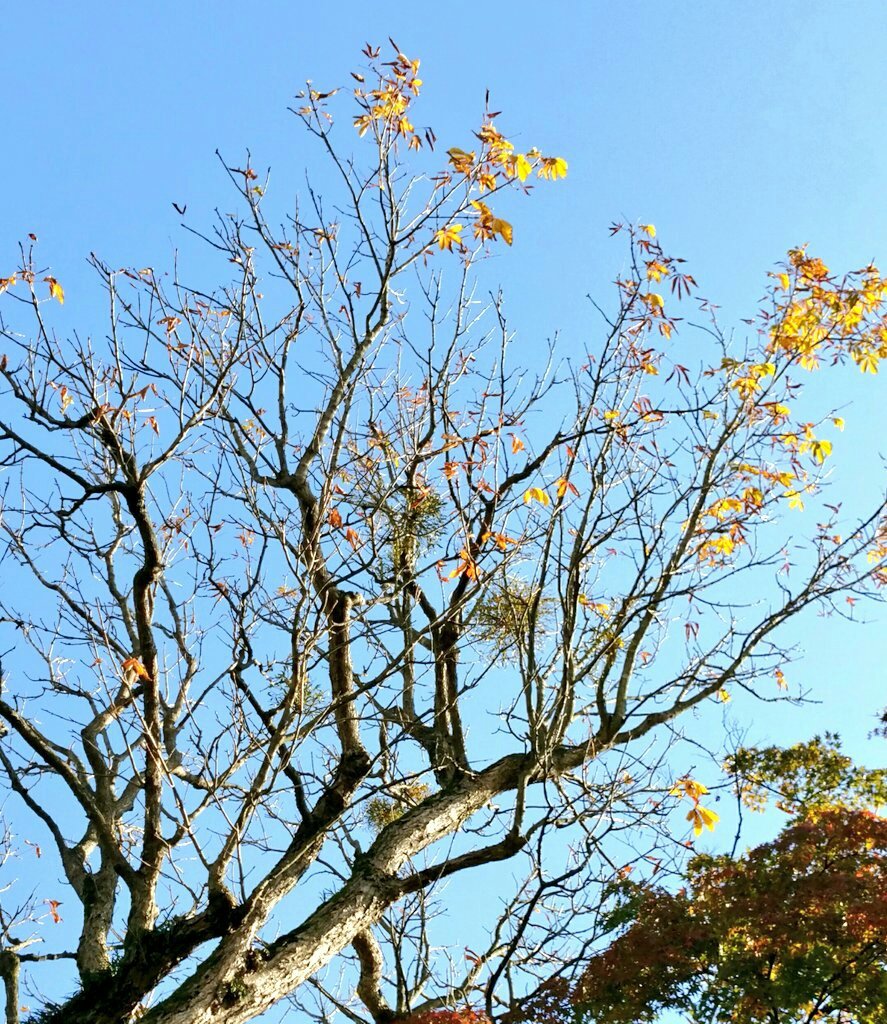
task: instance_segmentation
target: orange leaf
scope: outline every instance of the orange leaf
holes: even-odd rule
[[[683,777],[677,781],[675,785],[670,791],[670,795],[681,796],[686,796],[694,801],[697,804],[701,796],[708,793],[708,789],[704,785],[689,777]]]
[[[447,579],[452,579],[463,574],[472,580],[477,580],[478,576],[478,569],[476,563],[469,553],[466,549],[462,549],[459,553],[461,561],[456,567],[447,577]]]
[[[143,664],[137,658],[129,658],[123,662],[121,667],[124,673],[133,673],[138,678],[146,680],[150,679],[149,674]]]
[[[507,544],[518,545],[519,541],[500,533],[493,533],[488,531],[480,537],[483,542],[492,539],[498,549],[502,551],[507,550]]]
[[[162,325],[165,326],[167,335],[170,335],[182,321],[176,316],[171,315],[162,318],[157,321],[158,325]]]

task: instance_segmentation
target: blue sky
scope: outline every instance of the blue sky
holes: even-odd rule
[[[308,77],[321,89],[346,84],[364,43],[392,36],[403,50],[422,59],[422,113],[446,146],[468,142],[488,87],[507,133],[570,160],[570,177],[515,208],[516,244],[494,266],[522,343],[532,349],[558,329],[568,341],[591,328],[587,294],[604,298],[625,252],[605,229],[614,218],[655,222],[667,251],[685,257],[704,294],[719,304],[727,325],[753,314],[769,268],[792,246],[806,242],[834,269],[848,269],[887,255],[887,148],[883,128],[887,7],[879,1],[718,4],[586,3],[515,4],[499,9],[459,3],[381,8],[347,2],[326,8],[272,0],[261,5],[160,2],[150,4],[17,5],[4,17],[4,60],[0,71],[9,154],[0,168],[0,254],[7,271],[14,269],[16,242],[32,230],[40,237],[40,253],[67,289],[66,323],[88,331],[100,296],[84,260],[92,250],[114,265],[167,266],[175,247],[188,244],[171,203],[187,204],[189,224],[208,227],[215,207],[234,201],[214,151],[236,162],[249,147],[256,167],[272,167],[276,189],[294,195],[310,155],[287,106]],[[884,696],[883,629],[847,629],[836,623],[827,630],[803,630],[812,654],[803,678],[823,691],[852,684],[854,699],[838,720],[861,743]],[[848,402],[847,429],[835,444],[835,486],[844,496],[876,496],[884,481],[878,446],[887,433],[882,379],[840,374],[837,401]],[[692,349],[692,331],[680,341]]]
[[[321,89],[346,84],[365,41],[382,43],[391,34],[405,53],[422,59],[423,113],[445,147],[469,142],[488,87],[506,133],[570,161],[569,178],[514,208],[515,243],[495,264],[519,338],[530,350],[559,329],[567,342],[591,328],[587,294],[604,298],[625,252],[606,232],[612,219],[653,221],[668,252],[685,257],[704,294],[721,305],[725,325],[753,315],[769,269],[791,247],[805,242],[836,271],[887,260],[887,149],[882,105],[887,88],[887,5],[881,0],[719,3],[573,2],[558,3],[369,5],[346,2],[321,6],[276,0],[254,5],[156,1],[150,4],[18,4],[3,14],[1,77],[7,151],[0,169],[0,276],[13,272],[18,241],[31,231],[39,235],[42,258],[67,289],[64,325],[90,331],[100,292],[84,261],[92,250],[114,265],[163,266],[185,239],[171,203],[188,204],[188,223],[203,227],[233,199],[214,150],[236,162],[249,147],[256,168],[271,166],[278,189],[296,191],[307,159],[306,142],[286,108],[308,77]],[[841,727],[860,758],[883,761],[881,750],[865,739],[886,699],[884,615],[872,608],[873,625],[861,628],[809,618],[793,632],[808,654],[790,673],[822,697],[824,704],[803,711],[746,708],[752,739],[788,742],[827,727]],[[884,482],[885,390],[882,378],[838,374],[838,395],[848,427],[835,441],[835,488],[848,503],[876,498]],[[693,347],[692,331],[678,342]]]

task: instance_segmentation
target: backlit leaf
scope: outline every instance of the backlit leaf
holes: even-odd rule
[[[124,661],[121,666],[124,673],[133,675],[137,678],[145,680],[149,680],[150,676],[142,662],[135,658],[129,658]]]
[[[57,280],[54,277],[48,276],[42,279],[49,284],[50,297],[56,299],[60,304],[64,304],[64,290]]]
[[[546,493],[540,487],[531,487],[525,491],[523,498],[524,504],[529,504],[534,501],[546,506],[550,504],[550,499]]]

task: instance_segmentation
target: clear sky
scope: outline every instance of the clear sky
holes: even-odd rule
[[[234,161],[249,147],[256,167],[272,166],[276,187],[294,192],[302,180],[307,145],[287,107],[308,77],[320,88],[346,84],[364,43],[392,36],[405,52],[423,59],[423,112],[445,146],[468,142],[488,87],[506,132],[570,160],[570,178],[520,206],[514,249],[497,258],[512,320],[529,347],[558,330],[577,337],[592,324],[585,295],[604,296],[624,253],[605,228],[618,217],[655,222],[667,251],[685,257],[705,294],[720,305],[727,325],[753,314],[769,268],[792,246],[805,242],[834,269],[857,268],[873,258],[887,264],[887,153],[883,101],[887,91],[887,6],[882,0],[719,3],[576,2],[492,5],[461,2],[384,7],[347,2],[320,6],[274,0],[254,5],[157,1],[144,5],[95,3],[14,5],[3,16],[0,78],[8,151],[0,167],[0,257],[8,272],[14,267],[16,242],[31,230],[40,236],[41,254],[67,290],[66,322],[88,331],[98,291],[84,263],[90,250],[112,263],[163,266],[185,238],[171,203],[188,204],[188,223],[208,227],[213,209],[233,199],[214,150]],[[862,740],[871,723],[865,714],[886,701],[883,629],[845,630],[837,623],[816,633],[804,681],[853,690],[852,706],[838,720]],[[835,447],[836,488],[875,496],[883,484],[884,382],[848,373],[841,378],[839,400],[853,400]]]
[[[422,59],[423,113],[445,147],[467,143],[489,87],[505,133],[569,160],[568,181],[543,189],[515,215],[515,245],[496,259],[512,322],[528,347],[557,331],[578,338],[592,323],[585,295],[605,296],[625,251],[607,236],[612,219],[653,221],[668,252],[685,257],[704,294],[722,306],[722,320],[742,331],[741,317],[753,316],[769,270],[791,246],[805,243],[835,271],[887,260],[886,3],[882,0],[750,0],[740,2],[562,2],[365,4],[343,0],[325,5],[267,0],[262,3],[197,2],[101,3],[8,4],[0,25],[0,77],[6,149],[0,168],[0,277],[15,269],[17,242],[30,231],[39,235],[42,258],[66,288],[65,325],[98,332],[102,323],[89,321],[99,291],[84,262],[91,250],[114,265],[164,266],[183,237],[172,203],[188,204],[187,222],[203,228],[233,197],[214,152],[218,148],[234,163],[248,147],[258,168],[271,165],[278,187],[296,190],[306,158],[304,137],[286,108],[307,77],[321,89],[346,84],[365,41],[382,43],[390,34],[405,53]],[[873,608],[874,625],[858,627],[810,618],[793,632],[808,654],[791,672],[826,702],[802,712],[749,711],[754,739],[788,742],[832,725],[847,733],[851,749],[868,761],[884,760],[882,750],[866,741],[876,710],[887,703],[885,616]],[[835,488],[849,502],[876,497],[884,485],[887,391],[882,377],[838,374],[847,429],[834,440]],[[679,343],[694,345],[689,330]]]

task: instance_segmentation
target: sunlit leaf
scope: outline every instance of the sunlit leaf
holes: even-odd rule
[[[669,795],[678,796],[685,796],[695,801],[709,792],[708,788],[703,784],[686,775],[678,780],[669,792]]]
[[[435,232],[435,238],[440,250],[452,251],[454,245],[461,248],[463,244],[461,236],[464,226],[460,224],[451,224]]]
[[[719,820],[719,815],[715,812],[700,805],[696,805],[686,814],[686,819],[692,823],[694,835],[699,836],[706,827],[709,831],[714,831],[714,826]]]
[[[60,304],[64,304],[64,290],[57,280],[54,277],[48,276],[43,279],[49,285],[50,297],[56,299]]]
[[[146,681],[150,679],[149,673],[141,661],[135,658],[129,658],[122,663],[121,668],[124,673]]]
[[[550,498],[540,487],[531,487],[525,491],[523,498],[524,503],[528,504],[535,501],[545,506],[550,505]]]
[[[538,177],[554,181],[567,176],[568,166],[567,161],[560,157],[541,157],[537,171]]]

